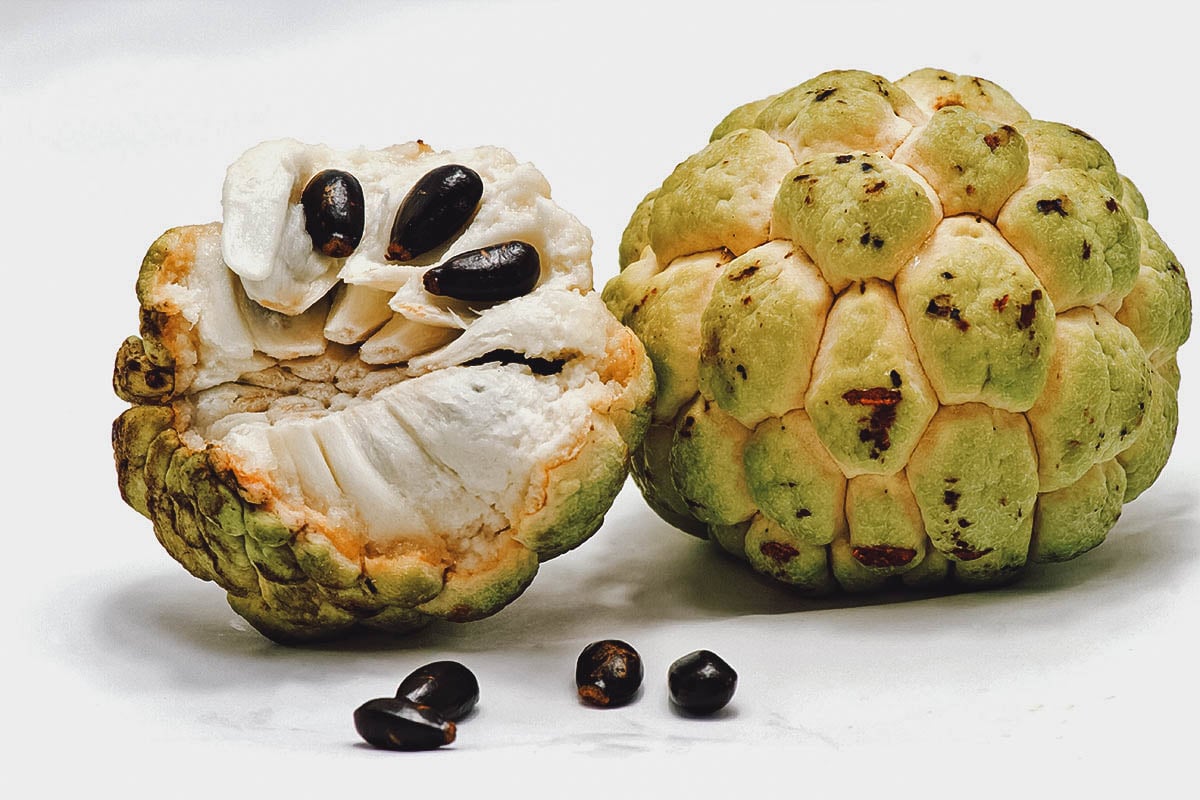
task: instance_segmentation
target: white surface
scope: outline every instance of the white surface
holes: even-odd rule
[[[834,67],[862,67],[893,77],[930,65],[996,79],[1037,116],[1071,122],[1100,138],[1148,198],[1152,220],[1199,284],[1194,153],[1196,46],[1189,26],[1165,20],[1167,4],[1097,5],[848,2],[768,5],[741,0],[718,4],[405,3],[369,6],[281,3],[184,5],[0,4],[0,129],[5,175],[0,210],[5,276],[5,524],[6,686],[0,749],[6,784],[31,797],[124,790],[127,796],[402,796],[414,790],[459,796],[523,786],[517,797],[656,793],[704,797],[768,791],[858,797],[873,787],[891,796],[1042,793],[1053,783],[1079,796],[1136,787],[1142,797],[1191,775],[1196,737],[1200,567],[1196,401],[1200,371],[1195,343],[1183,349],[1182,423],[1174,457],[1156,486],[1131,506],[1104,547],[1070,564],[1035,568],[1024,582],[1003,591],[886,603],[809,605],[724,564],[710,549],[658,522],[629,485],[598,535],[578,550],[546,565],[527,594],[494,618],[467,626],[438,626],[407,642],[289,650],[266,643],[231,614],[219,589],[188,577],[155,543],[149,523],[121,503],[114,485],[107,427],[123,406],[108,388],[113,351],[136,326],[133,280],[144,249],[165,227],[217,218],[224,167],[251,143],[284,135],[346,147],[422,138],[440,148],[496,143],[539,165],[561,204],[593,228],[598,286],[615,273],[616,243],[633,204],[693,150],[729,108]],[[389,693],[408,669],[433,658],[459,658],[477,671],[484,695],[451,751],[412,755],[375,752],[357,743],[349,714],[362,700]],[[573,659],[588,640],[625,637],[644,654],[648,676],[640,701],[621,710],[587,710],[572,696]],[[721,652],[742,675],[733,705],[717,720],[682,720],[666,704],[665,669],[674,658],[700,646]]]

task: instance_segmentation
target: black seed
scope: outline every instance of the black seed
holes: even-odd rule
[[[676,660],[670,667],[668,673],[668,687],[672,702],[685,711],[698,715],[706,715],[714,713],[729,703],[735,691],[737,683],[737,674],[733,668],[716,654],[706,650],[697,650]]]
[[[528,367],[535,375],[546,376],[555,375],[561,373],[566,361],[565,359],[549,359],[531,356],[511,350],[502,349],[492,351],[469,361],[464,362],[464,366],[476,366],[488,363],[511,364],[522,364]]]
[[[364,196],[360,183],[351,173],[331,169],[319,172],[309,180],[302,193],[301,202],[305,217],[305,228],[313,243],[314,249],[329,257],[342,258],[349,256],[361,241],[364,227]]]
[[[454,723],[444,719],[431,708],[395,698],[378,698],[366,702],[354,711],[354,723],[357,731],[362,738],[374,747],[392,750],[428,750],[437,748],[455,741],[456,729]]]
[[[473,709],[479,698],[479,684],[474,674],[465,666],[458,662],[446,660],[429,663],[416,669],[403,680],[397,689],[396,698],[432,708],[445,720],[458,721]]]
[[[444,244],[466,224],[477,208],[483,191],[483,182],[476,172],[462,165],[452,164],[436,168],[421,178],[405,197],[396,213],[385,258],[394,261],[410,261]]]
[[[530,244],[519,241],[511,241],[463,253],[424,273],[423,282],[425,290],[431,294],[469,301],[497,301],[511,299],[528,293],[534,288],[540,276],[540,258],[536,249]]]
[[[634,648],[624,641],[612,639],[594,642],[585,647],[578,657],[575,676],[578,694],[583,701],[591,705],[607,707],[623,705],[631,700],[642,683],[643,668],[640,656]]]

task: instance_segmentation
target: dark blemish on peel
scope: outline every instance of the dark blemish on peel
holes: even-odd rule
[[[1044,215],[1055,213],[1062,217],[1069,216],[1063,207],[1063,198],[1059,198],[1039,200],[1036,203],[1036,210]]]

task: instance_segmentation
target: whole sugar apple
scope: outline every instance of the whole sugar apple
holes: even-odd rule
[[[420,142],[373,151],[347,151],[280,140],[255,146],[229,168],[223,192],[224,223],[170,229],[150,247],[137,280],[142,336],[129,338],[118,352],[114,381],[117,395],[133,404],[113,424],[113,443],[121,492],[128,504],[151,519],[161,545],[193,575],[219,583],[233,608],[265,635],[285,642],[335,636],[360,626],[403,633],[438,617],[462,622],[491,614],[515,598],[532,580],[540,562],[573,548],[596,531],[626,476],[629,452],[640,442],[649,418],[654,377],[642,346],[591,290],[590,233],[552,201],[540,172],[496,147],[439,153]]]
[[[1101,543],[1126,503],[1151,486],[1168,459],[1178,420],[1176,351],[1190,333],[1190,295],[1182,267],[1148,221],[1145,201],[1097,140],[1077,128],[1033,119],[1007,92],[987,80],[924,68],[894,83],[863,71],[830,71],[787,91],[737,108],[717,126],[707,147],[684,161],[637,208],[620,244],[621,273],[604,288],[608,307],[641,337],[654,364],[658,390],[652,425],[633,462],[633,475],[649,503],[664,519],[741,557],[760,573],[808,591],[877,589],[886,585],[995,584],[1016,575],[1027,562],[1068,560]]]

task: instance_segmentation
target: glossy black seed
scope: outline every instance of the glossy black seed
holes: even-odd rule
[[[416,669],[403,680],[397,690],[396,697],[432,708],[444,719],[455,721],[459,720],[471,711],[479,700],[479,685],[475,675],[461,663],[447,660],[429,663]]]
[[[305,216],[305,228],[313,242],[314,248],[327,256],[341,258],[349,256],[361,241],[364,228],[364,196],[360,183],[351,173],[330,169],[318,173],[306,185],[301,198]]]
[[[640,656],[634,648],[624,641],[616,640],[601,640],[590,644],[579,654],[576,667],[576,683],[579,696],[586,703],[597,706],[617,706],[627,703],[634,697],[643,680],[643,668]]]
[[[469,301],[498,301],[511,299],[529,293],[537,283],[541,273],[539,253],[532,245],[519,241],[510,241],[477,250],[462,253],[425,272],[423,282],[425,290],[431,294]]]
[[[476,172],[462,165],[452,164],[436,168],[421,178],[405,197],[396,213],[385,258],[394,261],[410,261],[445,243],[464,226],[477,209],[483,190],[482,180]]]
[[[405,700],[392,698],[378,698],[366,702],[353,712],[355,728],[362,738],[374,747],[393,750],[424,750],[435,749],[454,741],[456,733],[455,723],[443,719],[434,709]]]
[[[717,655],[707,650],[697,650],[676,660],[670,667],[668,673],[668,687],[672,702],[687,712],[698,715],[711,714],[724,707],[731,699],[736,689],[737,674],[732,667]]]

